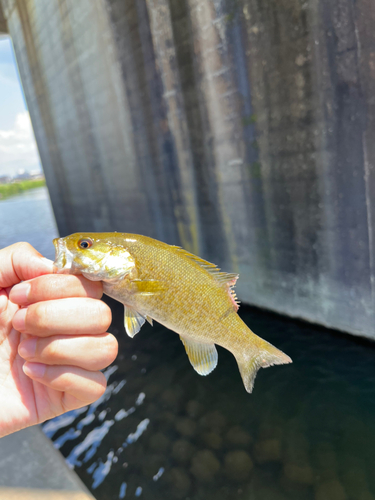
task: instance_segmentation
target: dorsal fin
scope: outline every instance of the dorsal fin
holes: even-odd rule
[[[234,273],[230,273],[222,272],[216,265],[205,260],[177,246],[173,247],[185,256],[190,259],[196,263],[201,267],[208,272],[215,278],[218,283],[223,284],[227,284],[229,288],[234,286],[238,278],[238,274]]]
[[[235,311],[237,311],[239,307],[239,302],[236,295],[234,288],[239,275],[235,273],[226,273],[221,271],[216,265],[205,260],[177,246],[174,246],[175,249],[188,258],[199,265],[203,269],[213,276],[218,283],[227,287],[229,294],[234,306]]]
[[[236,293],[234,289],[235,283],[237,279],[237,278],[233,281],[235,282],[231,285],[229,285],[229,291],[234,307],[236,311],[238,311],[240,302],[237,297]]]

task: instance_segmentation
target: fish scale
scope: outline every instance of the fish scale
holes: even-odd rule
[[[104,293],[124,304],[124,323],[127,334],[132,337],[138,333],[145,321],[157,321],[180,335],[191,364],[200,375],[207,375],[216,367],[218,357],[215,344],[228,349],[236,358],[245,387],[248,392],[252,391],[257,370],[273,365],[291,363],[291,358],[253,333],[237,314],[238,305],[233,287],[239,275],[224,273],[214,265],[182,249],[145,236],[126,233],[76,233],[64,238],[55,239],[56,256],[55,263],[56,272],[81,274],[88,279],[103,282]]]

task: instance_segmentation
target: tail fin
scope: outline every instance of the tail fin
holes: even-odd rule
[[[250,393],[252,392],[256,375],[260,368],[266,368],[273,365],[287,364],[292,362],[291,358],[275,347],[262,339],[262,342],[258,345],[252,344],[249,351],[246,351],[240,354],[236,353],[235,355],[246,391]]]

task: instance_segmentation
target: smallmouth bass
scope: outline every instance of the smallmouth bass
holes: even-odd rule
[[[66,237],[53,239],[56,252],[55,266],[57,273],[82,274],[86,279],[103,282],[104,293],[124,304],[124,327],[130,338],[138,333],[147,319],[151,324],[155,320],[179,334],[193,368],[201,375],[207,375],[217,366],[218,356],[215,344],[222,346],[235,356],[246,391],[252,392],[255,377],[258,370],[273,365],[291,363],[291,359],[281,351],[252,332],[237,314],[238,306],[234,288],[238,275],[225,273],[214,265],[182,249],[145,236],[115,232],[111,233],[76,233]]]

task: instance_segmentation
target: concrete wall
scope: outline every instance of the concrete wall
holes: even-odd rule
[[[8,31],[7,24],[2,10],[1,3],[0,4],[0,38],[1,36],[1,35],[7,33]]]
[[[8,23],[60,232],[111,230],[142,233],[182,246],[221,266],[225,271],[239,271],[238,294],[242,301],[375,339],[374,269],[375,107],[375,1],[367,0],[1,0]]]

